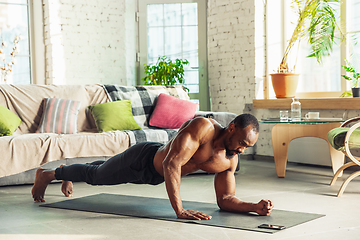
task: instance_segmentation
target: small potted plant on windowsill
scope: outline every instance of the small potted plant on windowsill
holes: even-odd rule
[[[328,56],[332,51],[332,46],[336,39],[335,36],[335,31],[338,29],[343,39],[343,36],[337,23],[338,19],[332,4],[339,4],[339,0],[292,0],[292,7],[296,9],[298,16],[296,26],[284,52],[283,57],[279,66],[275,73],[271,75],[273,87],[277,98],[294,98],[297,86],[299,74],[295,74],[295,65],[291,68],[289,67],[288,58],[290,52],[295,44],[296,43],[300,44],[300,41],[303,37],[307,39],[311,48],[311,52],[307,57],[315,57],[320,64],[324,56]]]
[[[144,68],[146,75],[145,77],[141,79],[144,83],[144,85],[174,85],[178,83],[181,84],[185,84],[184,75],[184,65],[189,64],[188,60],[184,59],[176,59],[175,62],[169,59],[165,56],[163,56],[158,58],[156,65],[144,65]],[[185,89],[189,90],[189,89],[184,86]]]
[[[351,76],[343,75],[341,76],[343,77],[347,80],[352,82],[352,91],[346,91],[340,96],[344,97],[351,96],[351,95],[354,97],[359,97],[360,89],[360,72],[357,71],[350,62],[346,61],[347,66],[342,65],[342,66],[348,74],[349,72]]]

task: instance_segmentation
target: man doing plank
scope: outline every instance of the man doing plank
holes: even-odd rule
[[[261,215],[269,215],[273,208],[272,202],[268,200],[262,200],[257,203],[245,203],[235,196],[235,178],[234,174],[238,163],[238,154],[243,152],[246,148],[254,145],[258,139],[259,131],[259,124],[256,118],[250,114],[240,114],[225,128],[212,119],[198,117],[188,121],[183,124],[174,138],[164,145],[159,143],[145,142],[134,145],[125,151],[105,161],[98,161],[88,164],[75,164],[47,170],[40,167],[37,171],[32,193],[35,202],[44,202],[44,196],[47,185],[54,180],[63,180],[62,191],[67,196],[72,195],[72,181],[81,181],[93,185],[110,185],[126,183],[147,184],[157,185],[165,181],[166,188],[170,202],[178,218],[186,219],[209,220],[212,216],[193,210],[184,210],[180,194],[181,176],[200,170],[211,173],[215,173],[215,188],[217,203],[220,209],[232,212],[255,212]]]

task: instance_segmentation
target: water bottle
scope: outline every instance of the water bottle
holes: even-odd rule
[[[301,121],[301,103],[300,103],[298,98],[292,98],[293,102],[291,104],[291,120],[294,121]]]

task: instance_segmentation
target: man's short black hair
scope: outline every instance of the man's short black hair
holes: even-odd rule
[[[235,127],[239,127],[243,129],[250,125],[252,126],[254,132],[259,133],[259,123],[255,116],[254,116],[250,114],[240,114],[242,115],[238,115],[231,123],[234,123]]]

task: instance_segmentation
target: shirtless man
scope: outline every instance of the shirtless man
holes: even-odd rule
[[[109,185],[125,183],[148,184],[156,185],[165,181],[166,188],[170,202],[178,218],[187,219],[208,220],[212,217],[202,212],[183,209],[182,201],[180,195],[180,188],[181,176],[194,172],[200,169],[206,172],[215,173],[215,188],[217,203],[220,209],[232,212],[255,212],[260,215],[270,215],[273,208],[271,200],[262,200],[257,203],[245,203],[235,196],[235,178],[234,174],[238,163],[238,153],[242,153],[246,148],[254,145],[258,139],[259,131],[259,124],[256,118],[248,113],[237,116],[225,129],[213,119],[199,117],[188,121],[183,124],[174,138],[165,145],[158,143],[145,142],[137,144],[125,151],[105,161],[99,161],[88,164],[75,164],[50,170],[39,168],[37,171],[34,185],[32,189],[32,194],[35,202],[44,202],[44,196],[47,185],[54,180],[63,180],[62,190],[66,197],[72,194],[72,181],[82,181],[94,185]]]

